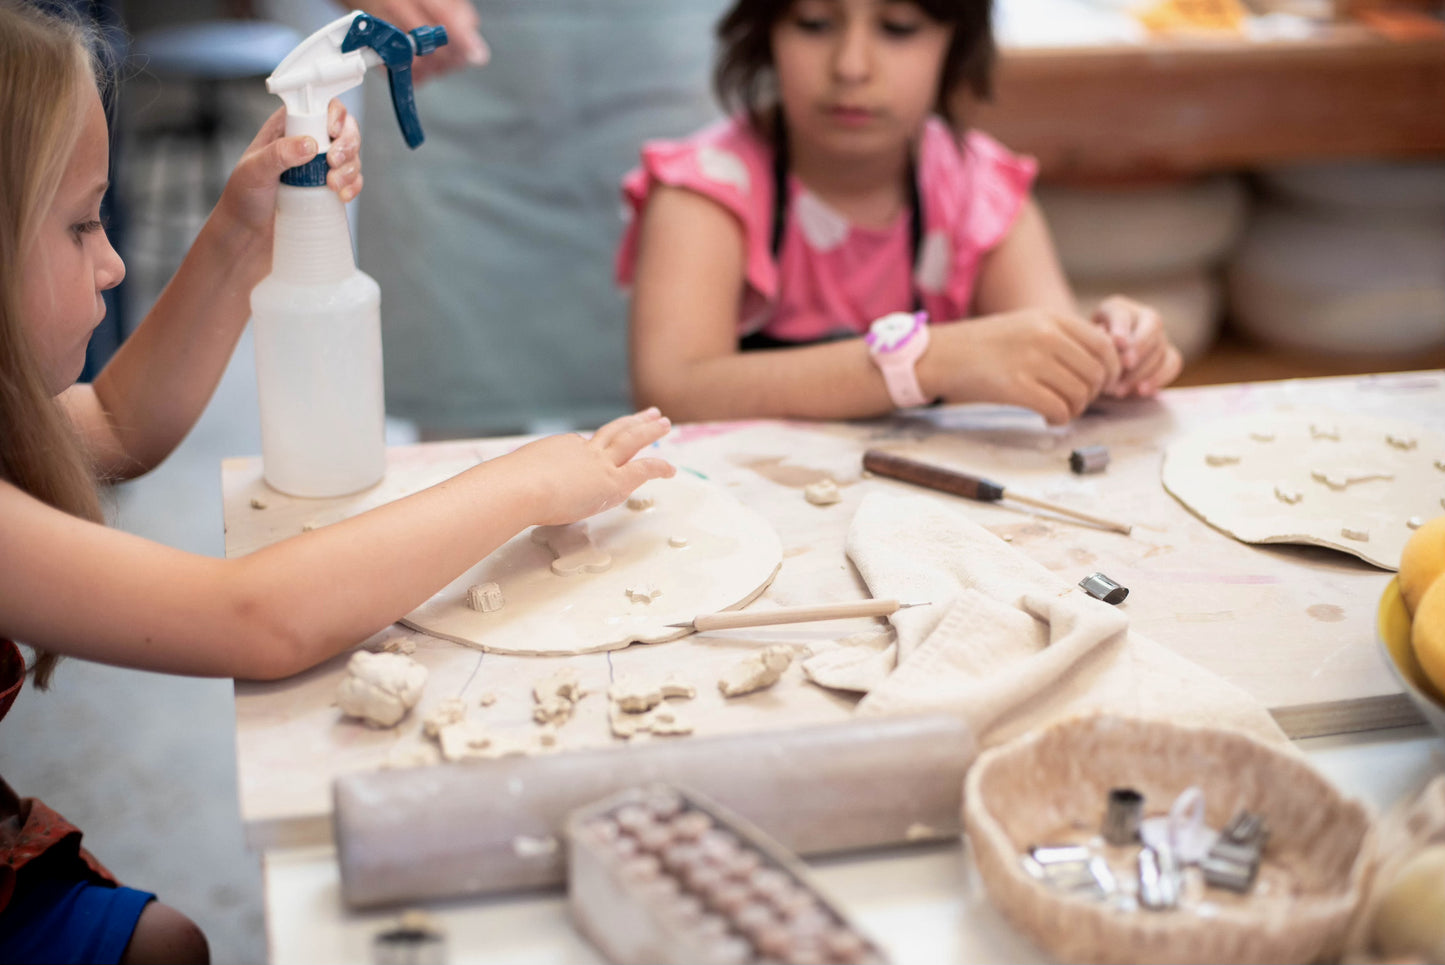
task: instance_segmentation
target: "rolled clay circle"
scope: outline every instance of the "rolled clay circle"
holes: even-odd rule
[[[770,523],[716,484],[683,471],[672,478],[651,480],[634,494],[653,503],[645,513],[624,504],[585,520],[587,541],[611,560],[603,571],[580,569],[565,576],[552,572],[553,552],[524,531],[467,571],[402,620],[404,624],[430,634],[484,650],[522,654],[561,655],[619,649],[635,642],[652,643],[675,639],[689,632],[668,625],[689,622],[698,615],[746,605],[768,586],[782,562],[782,543]],[[468,587],[495,581],[504,591],[507,605],[495,612],[480,612],[466,605]],[[627,591],[644,585],[656,590],[649,602],[637,602]],[[679,552],[671,541],[686,539],[686,552]]]

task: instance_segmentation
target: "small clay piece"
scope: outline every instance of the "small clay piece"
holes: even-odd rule
[[[260,497],[252,497],[250,500],[250,504],[251,508],[259,510],[266,509],[268,505],[264,499]]]
[[[452,762],[484,757],[494,756],[494,737],[481,723],[465,720],[458,720],[441,726],[438,730],[436,736],[443,758]]]
[[[804,498],[813,505],[822,506],[835,504],[841,500],[841,495],[835,481],[831,479],[824,479],[804,486]]]
[[[1273,442],[1275,438],[1275,434],[1271,432],[1254,431],[1249,433],[1250,438],[1257,442],[1266,443]]]
[[[1386,440],[1387,444],[1397,449],[1405,451],[1413,450],[1417,444],[1417,440],[1412,437],[1393,434],[1386,434]]]
[[[727,671],[718,681],[718,687],[725,697],[736,697],[770,687],[777,682],[791,663],[793,654],[792,648],[782,645],[771,645],[739,662]]]
[[[1412,516],[1407,519],[1407,526],[1412,530],[1419,529],[1423,524],[1422,518],[1418,516]]]
[[[393,636],[379,643],[367,646],[367,650],[374,653],[394,653],[409,655],[415,652],[416,644],[413,639],[401,636]]]
[[[1217,467],[1230,465],[1238,463],[1241,459],[1238,455],[1223,453],[1211,453],[1205,455],[1205,461],[1208,465]]]
[[[1323,426],[1311,424],[1309,428],[1312,439],[1325,439],[1333,441],[1340,441],[1340,431],[1338,426]]]
[[[1292,489],[1283,484],[1277,484],[1274,488],[1274,495],[1278,500],[1287,504],[1292,505],[1299,503],[1303,497],[1303,494],[1297,490]]]
[[[304,532],[309,532],[315,530],[319,524],[308,520],[307,522],[303,523],[301,529]]]
[[[649,710],[667,698],[692,699],[697,691],[692,685],[672,677],[659,681],[636,676],[624,675],[617,678],[608,690],[609,699],[620,709],[629,713],[641,713]]]
[[[610,555],[593,546],[585,522],[557,526],[539,526],[534,529],[532,537],[533,542],[546,547],[556,556],[549,568],[557,575],[568,576],[583,572],[601,572],[608,569],[612,562]]]
[[[1369,533],[1367,529],[1359,529],[1346,526],[1341,528],[1341,534],[1344,538],[1364,542],[1369,541]]]
[[[1433,463],[1434,467],[1438,470],[1445,472],[1445,459],[1436,459]]]
[[[565,667],[540,680],[533,688],[533,697],[536,705],[533,710],[533,718],[537,723],[558,727],[570,720],[576,702],[586,695],[586,691],[582,689],[577,671],[570,667]]]
[[[373,653],[362,650],[354,653],[347,665],[347,674],[340,685],[337,697],[338,706],[344,714],[362,719],[370,727],[394,727],[418,701],[427,678],[427,668],[405,655],[389,653]]]
[[[689,543],[688,537],[677,535],[669,536],[668,543],[670,547],[677,548],[685,548]]]
[[[373,940],[373,961],[381,965],[391,965],[395,963],[423,963],[439,965],[447,960],[446,934],[441,924],[424,911],[413,909],[402,913],[396,926],[378,933]]]
[[[661,595],[661,590],[654,584],[649,583],[627,587],[625,592],[630,602],[648,604]]]
[[[655,504],[655,498],[649,495],[634,493],[627,498],[626,502],[627,508],[636,511],[642,511],[652,508]]]
[[[467,604],[471,609],[481,612],[494,612],[503,608],[505,601],[500,586],[494,582],[487,582],[469,587],[467,594]]]
[[[1312,470],[1311,477],[1315,480],[1324,484],[1331,489],[1339,491],[1358,483],[1372,481],[1388,481],[1394,478],[1393,474],[1384,472],[1365,471],[1345,472],[1329,472],[1322,470]]]
[[[486,692],[479,699],[479,705],[483,707],[489,707],[495,704],[497,699],[496,694],[492,692]]]
[[[465,718],[465,704],[458,698],[447,698],[423,721],[423,732],[426,736],[435,738],[444,727],[460,722]]]
[[[539,698],[533,710],[533,718],[537,723],[557,726],[565,723],[570,719],[574,706],[573,701],[557,696]]]

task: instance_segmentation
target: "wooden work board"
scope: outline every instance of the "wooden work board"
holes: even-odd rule
[[[725,487],[776,526],[784,549],[783,565],[755,607],[865,598],[869,594],[843,551],[854,508],[867,492],[882,489],[944,501],[1071,583],[1100,571],[1132,591],[1123,606],[1136,630],[1240,686],[1269,707],[1289,735],[1298,737],[1406,725],[1420,720],[1376,652],[1374,620],[1377,601],[1391,574],[1342,553],[1318,548],[1244,545],[1204,524],[1164,490],[1159,480],[1162,453],[1171,440],[1216,418],[1274,411],[1335,411],[1397,418],[1445,432],[1445,373],[1436,371],[1168,390],[1156,401],[1103,401],[1070,426],[1050,428],[1031,412],[1001,407],[945,407],[854,424],[759,421],[678,425],[657,453]],[[714,684],[720,672],[766,641],[823,648],[844,636],[884,628],[882,621],[860,619],[698,635],[671,642],[568,657],[535,657],[488,653],[394,626],[367,643],[405,636],[431,674],[419,706],[394,729],[374,730],[341,716],[334,703],[346,655],[282,682],[236,684],[240,811],[251,845],[262,848],[329,841],[332,780],[340,774],[415,763],[434,744],[422,734],[421,721],[446,698],[463,697],[471,716],[501,734],[533,732],[531,687],[564,664],[575,666],[592,695],[579,701],[573,719],[558,731],[560,749],[614,744],[607,721],[606,684],[619,672],[673,673],[697,686],[697,697],[682,707],[699,735],[788,728],[848,719],[856,698],[810,684],[796,662],[775,688],[725,701]],[[361,494],[330,500],[292,499],[267,488],[258,458],[228,459],[222,468],[227,555],[233,557],[401,496],[525,442],[511,438],[427,444],[389,449],[386,480]],[[861,473],[861,455],[866,448],[883,448],[989,477],[1013,490],[1136,525],[1131,536],[1100,530],[1015,504],[972,502]],[[1112,461],[1102,474],[1070,473],[1069,452],[1082,445],[1107,445]],[[843,499],[820,507],[805,501],[803,487],[826,477],[838,482]]]

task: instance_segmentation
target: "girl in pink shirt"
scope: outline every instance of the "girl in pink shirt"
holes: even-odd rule
[[[1052,423],[1068,422],[1099,395],[1151,395],[1176,377],[1182,365],[1155,311],[1117,295],[1089,320],[1080,318],[1039,210],[1028,194],[1037,166],[977,130],[958,138],[948,121],[950,95],[962,84],[986,98],[994,53],[987,0],[738,0],[720,22],[715,88],[735,116],[679,141],[648,143],[622,187],[633,214],[618,255],[618,280],[632,286],[630,348],[634,396],[685,420],[748,417],[857,418],[933,401],[1009,403],[1034,409]]]

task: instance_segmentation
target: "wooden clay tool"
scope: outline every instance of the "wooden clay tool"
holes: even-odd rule
[[[723,611],[699,616],[688,622],[668,625],[702,632],[726,629],[752,627],[859,617],[871,617],[886,616],[898,610],[929,604],[925,602],[902,602],[891,599],[872,599],[808,606],[783,607],[753,611]]]
[[[976,476],[871,448],[864,453],[863,468],[880,475],[979,501],[997,501],[1005,499],[1037,507],[1096,526],[1128,535],[1133,530],[1131,525],[1086,513],[1034,497],[1017,493],[998,484]]]
[[[698,792],[745,817],[795,853],[811,854],[952,837],[959,833],[963,775],[978,751],[967,724],[947,715],[852,720],[776,731],[658,740],[642,744],[341,775],[334,783],[334,823],[343,897],[354,908],[558,885],[565,880],[564,824],[570,811],[630,787],[659,781]]]

